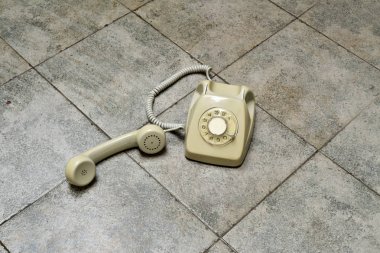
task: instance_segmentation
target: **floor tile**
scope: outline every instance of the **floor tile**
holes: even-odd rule
[[[7,252],[0,244],[0,253],[7,253]]]
[[[38,69],[45,76],[61,91],[104,130],[110,135],[116,136],[140,127],[147,119],[145,112],[145,105],[148,93],[161,82],[182,68],[197,64],[197,62],[139,18],[133,14],[128,15],[83,41],[79,43],[41,65]],[[189,76],[182,79],[156,99],[155,108],[156,113],[162,111],[193,90],[198,81],[206,78],[203,74]]]
[[[220,241],[219,241],[211,247],[207,253],[233,253],[233,252],[224,242]]]
[[[304,24],[296,21],[290,25],[228,68],[219,75],[230,82],[247,84],[253,89],[258,103],[271,114],[296,132],[310,143],[319,148],[330,139],[355,116],[372,101],[380,91],[379,81],[380,77],[380,72],[351,54]]]
[[[336,162],[375,190],[380,194],[380,99],[379,99],[366,110],[333,139],[323,150],[324,153]]]
[[[80,190],[71,187],[65,182],[11,220],[0,227],[0,236],[11,252],[203,252],[217,237],[182,205],[175,199],[125,154],[121,154],[102,163],[97,167],[98,174],[97,181],[86,189]]]
[[[43,194],[58,184],[64,177],[63,168],[70,157],[106,139],[99,131],[88,122],[84,116],[80,113],[43,79],[34,70],[30,70],[0,87],[0,208],[0,224],[6,219],[27,205],[33,202]]]
[[[282,8],[291,13],[294,15],[298,16],[305,12],[306,11],[314,5],[320,1],[321,0],[269,0],[277,4]]]
[[[37,0],[33,1],[13,0],[3,0],[0,4],[0,36],[6,41],[30,63],[35,65],[73,44],[81,39],[128,12],[128,10],[116,1],[88,0],[81,1],[71,0],[66,1],[52,0]]]
[[[134,10],[150,1],[152,0],[119,0],[119,2],[123,4],[127,7],[132,10]]]
[[[327,1],[320,1],[320,3],[316,5],[301,18],[306,21],[306,22],[325,34],[330,38],[339,43],[362,58],[380,68],[380,24],[379,20],[380,6],[380,1],[374,0],[329,0]]]
[[[212,1],[161,0],[159,1],[153,1],[144,6],[136,12],[184,49],[203,62],[212,66],[214,71],[219,71],[238,58],[246,52],[282,28],[294,18],[266,0],[238,0],[233,2],[229,1],[212,0]]]
[[[136,150],[130,152],[133,158],[145,168],[199,217],[218,233],[222,234],[235,223],[300,165],[304,161],[312,154],[313,149],[263,111],[257,108],[256,123],[253,142],[243,165],[238,168],[228,168],[209,165],[187,160],[184,154],[184,136],[180,133],[167,135],[168,143],[165,152],[155,157],[146,156]],[[163,121],[185,123],[192,94],[167,111],[160,117]]]
[[[14,50],[1,39],[0,40],[0,53],[1,51],[0,58],[0,85],[6,82],[21,73],[29,69],[30,67],[27,62],[20,57]]]
[[[380,198],[369,190],[361,183],[339,168],[333,163],[322,155],[317,155],[311,160],[246,217],[223,238],[240,253],[249,252],[375,252],[380,252]]]

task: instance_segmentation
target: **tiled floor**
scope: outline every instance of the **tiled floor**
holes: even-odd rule
[[[229,1],[141,0],[49,1],[0,0],[0,252],[208,252],[212,253],[247,252],[380,252],[380,2],[375,0],[247,0]],[[147,156],[135,150],[120,154],[99,164],[96,181],[84,189],[72,187],[65,181],[63,169],[69,158],[103,141],[143,126],[147,121],[144,110],[145,94],[161,81],[183,67],[204,62],[212,67],[217,81],[246,84],[255,92],[257,104],[255,132],[246,160],[240,168],[232,169],[202,164],[184,158],[184,132],[168,134],[168,147],[158,156]],[[204,76],[194,75],[182,79],[158,98],[155,109],[163,120],[185,122],[193,88]]]

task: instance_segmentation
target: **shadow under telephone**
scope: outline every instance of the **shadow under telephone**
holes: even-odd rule
[[[96,174],[96,163],[110,156],[130,148],[137,147],[146,154],[153,154],[160,152],[166,146],[166,132],[181,129],[185,129],[185,156],[189,159],[205,163],[233,167],[237,167],[242,164],[249,148],[253,133],[255,104],[254,94],[248,87],[241,85],[229,85],[212,81],[209,75],[210,67],[203,65],[198,65],[183,69],[164,81],[149,93],[146,106],[147,117],[152,124],[148,124],[140,129],[108,141],[70,159],[65,167],[65,176],[70,184],[78,186],[88,185],[94,178]],[[205,72],[208,80],[201,81],[195,91],[191,102],[186,125],[162,122],[156,118],[153,112],[153,105],[155,97],[161,92],[169,87],[185,75],[200,72]]]

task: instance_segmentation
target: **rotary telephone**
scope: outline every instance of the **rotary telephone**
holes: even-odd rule
[[[212,81],[209,75],[210,67],[203,65],[198,65],[183,69],[164,81],[148,94],[146,106],[147,117],[152,124],[148,124],[140,129],[108,141],[70,159],[65,167],[65,176],[70,184],[78,186],[88,185],[94,178],[96,174],[96,163],[106,158],[129,148],[137,147],[146,154],[153,154],[160,152],[166,146],[166,132],[185,129],[185,155],[188,159],[210,164],[232,167],[237,167],[242,164],[249,148],[253,133],[255,101],[253,92],[248,87],[240,85],[229,85]],[[186,125],[162,122],[156,118],[153,112],[153,105],[155,97],[185,75],[204,71],[208,79],[201,82],[196,89],[191,102]]]

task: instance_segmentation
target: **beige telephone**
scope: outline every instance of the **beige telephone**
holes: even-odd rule
[[[165,132],[181,129],[186,129],[185,145],[186,149],[185,156],[189,159],[211,164],[234,167],[240,166],[244,160],[249,147],[253,132],[254,122],[254,112],[255,106],[254,95],[248,87],[237,85],[229,85],[212,81],[209,75],[210,67],[203,65],[198,65],[181,70],[163,82],[149,93],[146,108],[147,117],[151,123],[138,130],[108,141],[70,159],[65,167],[65,175],[69,183],[78,186],[88,185],[94,178],[96,174],[96,163],[112,155],[133,147],[138,147],[145,153],[152,154],[160,152],[166,145]],[[153,112],[153,105],[155,97],[161,92],[173,84],[179,79],[189,73],[205,72],[208,80],[202,81],[196,89],[189,111],[186,128],[183,124],[164,123],[157,119]]]
[[[191,103],[187,121],[185,145],[186,149],[186,157],[190,159],[212,164],[227,166],[240,166],[244,159],[248,150],[253,132],[254,120],[254,110],[255,106],[254,95],[248,87],[236,85],[228,85],[207,80],[198,85]]]

